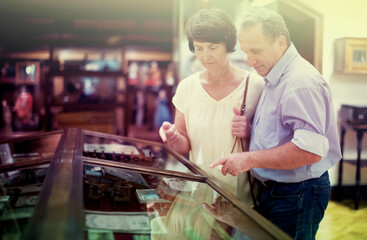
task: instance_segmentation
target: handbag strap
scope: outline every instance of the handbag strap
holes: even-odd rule
[[[246,100],[248,90],[248,86],[250,78],[250,74],[248,74],[246,80],[244,94],[243,100],[240,108],[240,115],[243,116],[245,114]],[[244,151],[244,149],[245,149],[241,140],[237,136],[234,143],[234,144],[232,148],[231,153],[233,153],[235,147],[238,140],[240,140],[242,151]]]
[[[249,73],[246,79],[246,83],[245,87],[243,100],[240,111],[240,115],[244,115],[245,112],[246,100],[248,90],[248,86],[250,77],[250,75]]]
[[[250,78],[250,73],[247,75],[245,88],[244,93],[243,101],[241,105],[240,111],[240,115],[243,116],[245,114],[246,100],[248,90],[248,86]],[[254,192],[254,187],[252,179],[249,171],[247,171],[247,177],[249,182],[251,194],[253,202],[255,209],[257,208],[257,204]],[[240,138],[236,137],[234,144],[231,151],[232,154],[236,145],[237,141],[239,141],[241,145],[241,150],[244,151],[245,149],[242,141]]]

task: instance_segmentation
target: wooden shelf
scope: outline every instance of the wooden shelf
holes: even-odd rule
[[[48,77],[59,76],[70,77],[74,76],[89,77],[114,77],[119,76],[123,77],[126,75],[121,71],[106,71],[102,72],[96,71],[53,71],[48,74]]]

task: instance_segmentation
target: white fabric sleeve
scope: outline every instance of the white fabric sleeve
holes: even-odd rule
[[[185,93],[183,81],[179,83],[177,87],[176,92],[172,99],[172,103],[173,103],[176,109],[183,113],[185,112],[184,103],[185,103],[184,98],[185,100]]]
[[[298,129],[294,132],[294,136],[291,142],[301,149],[315,154],[322,157],[325,157],[329,150],[329,143],[327,138],[326,137],[311,131],[306,130],[302,129]]]

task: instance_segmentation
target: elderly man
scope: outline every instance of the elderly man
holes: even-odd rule
[[[254,117],[251,132],[250,151],[231,154],[212,163],[211,167],[222,165],[222,175],[230,174],[235,176],[242,172],[250,170],[253,177],[257,180],[260,191],[258,199],[260,213],[292,237],[296,239],[314,239],[328,203],[330,192],[330,185],[328,171],[341,158],[335,114],[333,108],[331,92],[327,83],[317,70],[308,62],[300,56],[290,39],[287,28],[281,16],[273,11],[262,9],[256,9],[249,12],[244,18],[239,35],[239,40],[242,50],[247,53],[248,63],[264,78],[265,86]]]

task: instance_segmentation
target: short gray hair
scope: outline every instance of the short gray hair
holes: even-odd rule
[[[287,46],[291,45],[290,44],[290,39],[289,32],[283,19],[281,15],[273,11],[263,8],[254,8],[247,12],[242,20],[241,29],[245,29],[253,26],[258,23],[262,23],[262,28],[264,35],[268,37],[273,44],[277,38],[282,35],[285,37]]]

